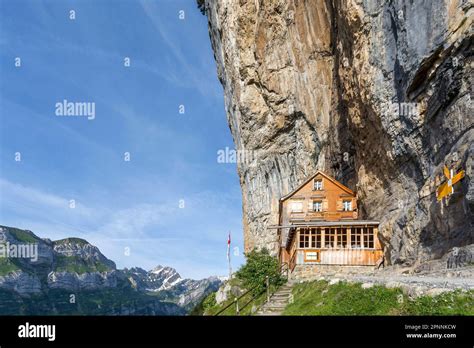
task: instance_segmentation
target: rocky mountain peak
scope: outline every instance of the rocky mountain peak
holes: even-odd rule
[[[178,272],[174,268],[170,267],[165,267],[160,265],[148,272],[148,283],[150,286],[149,290],[153,291],[157,291],[166,290],[171,288],[176,285],[183,280]]]
[[[115,263],[104,256],[97,247],[91,244],[85,240],[80,238],[68,238],[60,240],[53,242],[53,250],[60,255],[67,257],[78,258],[82,259],[86,262],[100,263],[111,269],[116,269]]]

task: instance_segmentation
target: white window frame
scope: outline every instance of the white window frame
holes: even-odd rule
[[[323,202],[321,201],[313,201],[313,211],[316,212],[322,212],[323,210]],[[317,208],[318,206],[319,208],[319,209]]]
[[[352,208],[352,200],[343,200],[343,211],[350,211],[354,210]]]
[[[323,180],[321,179],[315,179],[313,183],[313,189],[319,191],[323,190]]]

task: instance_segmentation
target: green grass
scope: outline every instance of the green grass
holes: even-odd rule
[[[190,315],[215,315],[222,309],[231,303],[234,303],[235,296],[231,295],[229,299],[223,303],[217,305],[215,298],[216,292],[210,294],[190,312]],[[240,310],[238,315],[245,316],[252,315],[252,307],[257,309],[266,302],[266,292],[258,294],[254,294],[250,292],[238,300]],[[235,303],[220,314],[222,316],[232,316],[237,315]],[[235,278],[231,280],[231,285],[242,288],[242,282]],[[277,290],[275,286],[271,285],[271,291]],[[252,302],[252,298],[254,298]]]
[[[77,256],[68,256],[60,255],[57,257],[57,261],[55,269],[56,272],[71,272],[71,273],[75,272],[81,274],[91,272],[105,272],[111,270],[111,268],[101,262],[87,263],[84,260]]]
[[[412,300],[398,288],[389,289],[382,286],[376,286],[366,289],[362,289],[361,284],[342,282],[332,285],[325,281],[315,281],[295,285],[293,289],[294,301],[285,308],[284,315],[474,315],[474,291],[464,292],[459,291],[441,294],[435,297],[423,296]]]
[[[238,300],[240,310],[238,315],[245,316],[252,315],[252,306],[257,308],[265,302],[266,298],[265,292],[257,296],[253,301],[243,308],[242,307],[250,301],[254,295],[250,293]],[[234,298],[232,298],[219,305],[211,300],[213,295],[215,300],[215,293],[211,293],[209,296],[204,299],[203,304],[203,311],[200,313],[195,311],[191,312],[191,315],[215,315],[223,308],[227,305],[234,302]],[[231,305],[231,306],[218,315],[225,316],[233,316],[237,315],[235,303]]]
[[[62,244],[71,243],[83,246],[89,244],[86,240],[79,238],[74,237],[71,237],[63,239],[55,241],[54,240],[54,244]]]
[[[0,258],[0,276],[3,276],[8,274],[12,272],[20,269],[19,267],[12,262],[9,258],[1,257]]]
[[[8,228],[8,232],[17,240],[24,243],[34,243],[38,242],[39,239],[32,234],[31,232],[27,232],[27,231],[15,228]]]
[[[456,291],[454,292],[444,293],[436,297],[424,296],[408,303],[405,314],[410,315],[474,315],[474,291],[464,292]]]

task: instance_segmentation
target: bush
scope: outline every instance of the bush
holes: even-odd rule
[[[205,311],[217,305],[216,298],[216,294],[217,293],[213,292],[203,300],[203,307],[204,311]]]
[[[272,285],[280,285],[283,283],[283,279],[280,274],[279,262],[275,257],[271,256],[266,248],[259,251],[255,250],[245,254],[246,258],[246,264],[241,267],[236,273],[236,277],[241,280],[245,288],[250,289],[255,288],[253,292],[256,294],[260,293],[266,289],[266,277],[268,276]]]

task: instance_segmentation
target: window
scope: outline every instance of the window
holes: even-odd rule
[[[335,235],[336,229],[334,228],[327,228],[325,231],[325,240],[324,247],[327,248],[332,248],[334,247]]]
[[[335,248],[340,249],[344,248],[361,249],[373,249],[375,245],[374,227],[351,227],[351,235],[348,239],[348,233],[349,229],[345,227],[333,227],[325,228],[324,239],[322,237],[322,229],[314,227],[315,228],[301,228],[299,236],[299,249],[306,249]]]
[[[319,228],[315,229],[312,229],[311,232],[311,247],[314,248],[321,248],[321,229]]]
[[[367,248],[374,248],[374,232],[372,227],[370,227],[364,229],[363,234],[364,247]]]
[[[336,233],[336,244],[338,248],[346,248],[347,246],[347,233],[346,228],[337,228]]]
[[[356,228],[352,228],[351,235],[351,248],[356,249],[362,248],[362,232],[363,228],[358,227]]]
[[[310,229],[301,229],[300,232],[300,237],[299,244],[300,248],[321,248],[321,229],[317,228],[312,228]]]
[[[303,202],[292,202],[291,205],[291,212],[303,212]]]
[[[323,188],[323,184],[321,179],[317,179],[319,180],[314,180],[314,190],[322,190]]]
[[[300,240],[299,247],[302,248],[309,248],[310,246],[310,234],[308,230],[309,229],[301,229],[300,232]]]
[[[352,211],[352,201],[350,200],[344,200],[343,203],[343,211]]]
[[[322,212],[322,201],[313,201],[313,211],[318,212]]]

